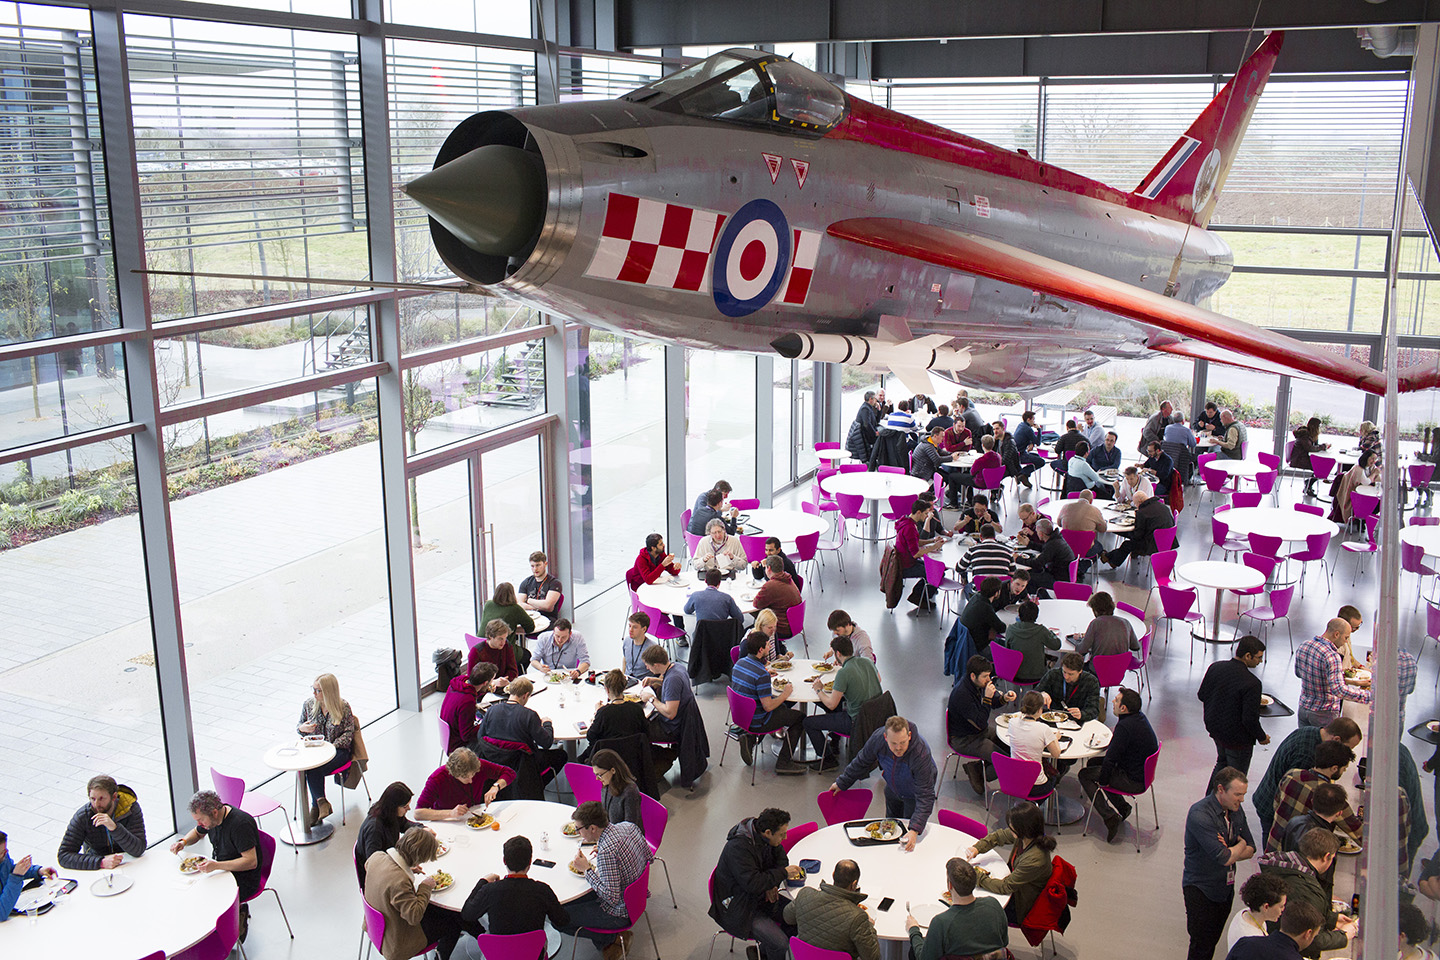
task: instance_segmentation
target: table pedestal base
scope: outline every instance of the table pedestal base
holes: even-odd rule
[[[293,841],[290,836],[290,830],[276,836],[282,842],[296,846],[304,846],[319,843],[330,838],[335,828],[327,822],[321,821],[308,828],[296,832]]]

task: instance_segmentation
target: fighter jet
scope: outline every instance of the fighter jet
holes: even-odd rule
[[[403,188],[429,215],[433,242],[445,264],[468,284],[598,327],[694,348],[745,351],[861,366],[892,374],[914,393],[931,393],[929,371],[979,389],[1033,392],[1067,382],[1110,359],[1164,353],[1322,379],[1383,394],[1382,372],[1199,306],[1228,280],[1234,258],[1225,242],[1206,227],[1284,38],[1278,31],[1265,38],[1232,79],[1132,191],[1120,189],[868,102],[781,55],[743,48],[719,53],[616,99],[480,112],[459,123],[444,143],[432,169]],[[1436,386],[1436,370],[1402,378],[1402,390]]]

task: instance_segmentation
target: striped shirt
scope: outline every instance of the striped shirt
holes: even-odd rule
[[[957,570],[965,580],[969,580],[975,577],[994,576],[1008,577],[1013,574],[1014,564],[1014,556],[1010,547],[996,539],[982,539],[968,550],[958,563]]]

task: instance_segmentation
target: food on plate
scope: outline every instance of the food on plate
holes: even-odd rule
[[[999,715],[996,719],[997,726],[1007,726],[1015,718],[1020,715],[1017,713],[1008,713]]]
[[[442,842],[438,844],[436,854],[437,858],[446,855],[450,850],[450,848]]]
[[[437,891],[446,889],[454,883],[453,876],[444,871],[434,871],[433,877],[436,881],[434,888]]]
[[[641,702],[641,697],[637,694],[632,694],[628,693],[624,695],[624,701],[635,703]]]
[[[772,670],[781,671],[787,671],[793,668],[793,663],[786,660],[778,660],[770,665]]]
[[[467,821],[467,826],[473,829],[479,830],[489,828],[496,824],[495,818],[487,813],[480,814],[472,814]]]
[[[578,836],[578,827],[576,823],[572,821],[566,823],[562,829],[563,834],[568,837],[573,837]]]
[[[191,874],[199,872],[200,865],[206,858],[202,856],[192,856],[182,860],[180,864],[180,869],[182,873]]]
[[[577,869],[572,862],[569,866],[570,871],[574,874],[578,876],[583,876],[587,872],[583,869]]]
[[[1062,711],[1046,711],[1041,714],[1041,719],[1053,723],[1059,723],[1070,719],[1069,713]]]
[[[827,672],[834,669],[833,665],[824,661],[820,661],[815,664],[814,669],[819,672]]]
[[[832,681],[824,684],[823,688],[826,693],[834,692],[834,682]]]
[[[865,827],[865,831],[874,840],[888,840],[900,836],[900,828],[898,822],[892,819],[885,819],[872,822]]]
[[[565,673],[554,671],[549,673],[548,678],[550,682],[555,683],[563,682],[567,677]]]
[[[1262,694],[1260,698],[1260,705],[1263,707],[1272,705],[1274,703],[1274,699],[1268,695]]]
[[[1363,850],[1362,846],[1350,839],[1346,838],[1340,843],[1339,850],[1340,854],[1358,854]]]

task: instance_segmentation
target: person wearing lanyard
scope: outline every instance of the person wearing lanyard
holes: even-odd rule
[[[1189,937],[1188,960],[1211,960],[1216,946],[1224,933],[1233,901],[1237,862],[1254,857],[1255,847],[1242,806],[1248,787],[1247,775],[1232,767],[1225,767],[1214,775],[1212,793],[1191,806],[1186,818],[1182,886]]]

